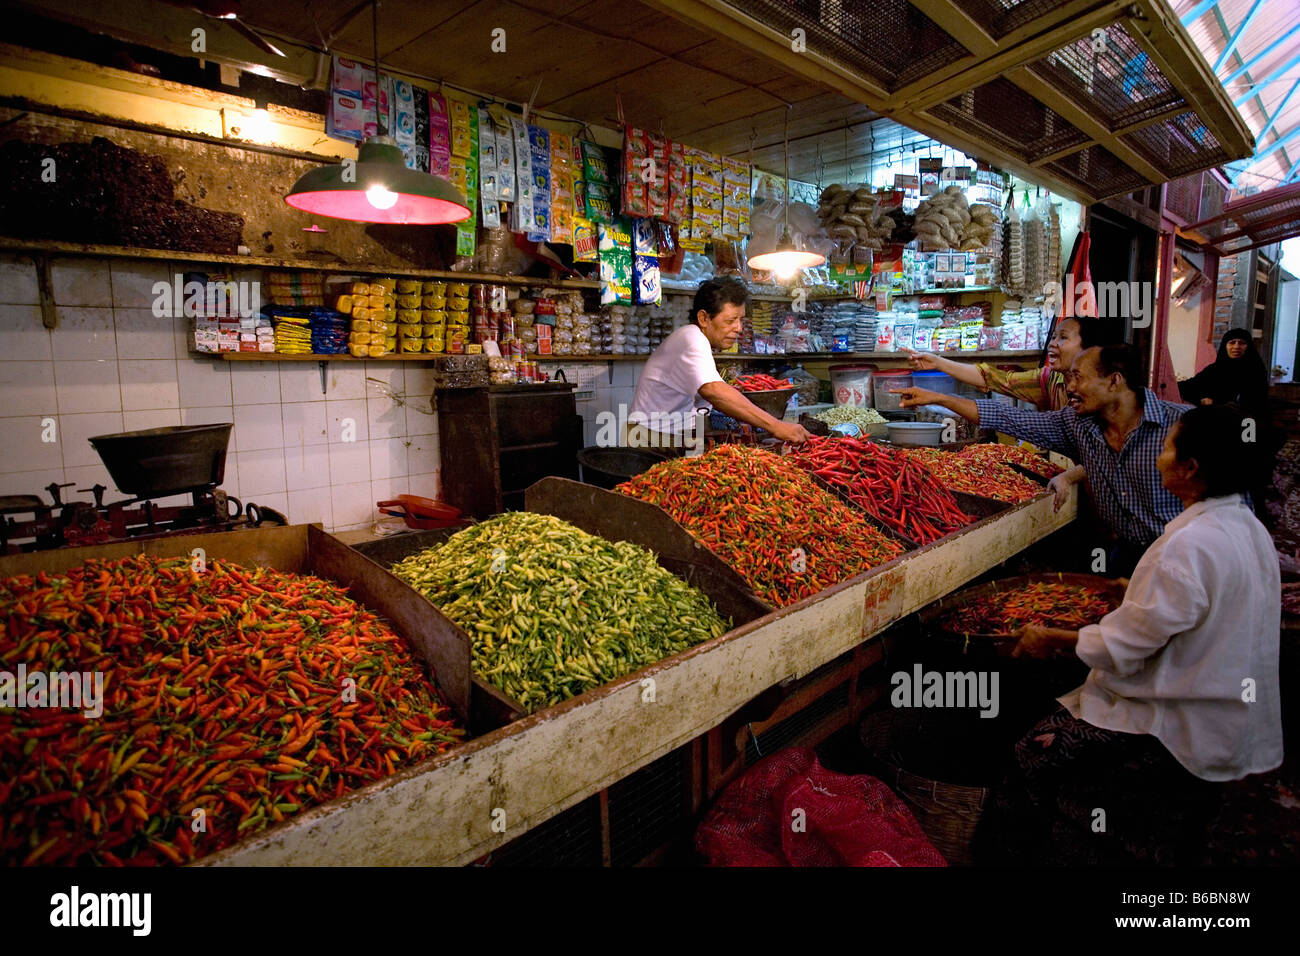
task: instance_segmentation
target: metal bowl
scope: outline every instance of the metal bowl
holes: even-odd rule
[[[162,497],[194,491],[218,485],[223,481],[228,443],[233,423],[186,426],[167,426],[137,431],[95,436],[88,439],[104,464],[119,491],[138,497]]]
[[[745,397],[761,409],[779,420],[783,419],[790,398],[798,389],[792,387],[788,388],[762,391],[742,392]]]
[[[658,451],[625,447],[607,447],[593,446],[579,450],[577,454],[583,482],[609,490],[663,462],[669,460],[669,456]]]
[[[988,633],[964,633],[948,628],[945,618],[952,611],[983,596],[1014,590],[1026,584],[1043,582],[1071,584],[1089,587],[1101,592],[1117,607],[1122,603],[1125,589],[1117,580],[1096,575],[1061,572],[1040,572],[997,580],[955,592],[919,612],[920,623],[927,633],[927,640],[933,643],[944,643],[965,653],[990,653],[997,656],[1009,656],[1018,641],[1014,636]]]

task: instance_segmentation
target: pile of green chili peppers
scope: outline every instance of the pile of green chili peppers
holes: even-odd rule
[[[659,566],[652,552],[627,542],[613,543],[587,533],[555,517],[523,512],[504,513],[456,534],[444,544],[407,557],[391,569],[471,636],[474,673],[532,712],[573,697],[727,632],[731,624],[719,616],[706,596]]]

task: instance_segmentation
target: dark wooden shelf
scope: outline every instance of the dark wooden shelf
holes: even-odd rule
[[[0,238],[0,251],[42,255],[68,255],[217,264],[240,267],[313,271],[376,276],[387,276],[498,284],[546,286],[571,289],[600,289],[600,280],[534,278],[439,270],[371,266],[318,259],[290,259],[273,257],[125,247],[97,244],[81,244],[55,241]]]
[[[559,447],[562,443],[558,441],[546,441],[541,442],[508,446],[500,446],[499,450],[502,454],[525,451],[529,451],[547,448]]]
[[[508,502],[515,505],[525,489],[549,474],[578,479],[577,454],[582,444],[582,420],[577,413],[573,383],[559,383],[560,387],[544,385],[494,386],[487,388],[438,391],[437,396],[443,499],[469,516],[481,519],[502,511]]]

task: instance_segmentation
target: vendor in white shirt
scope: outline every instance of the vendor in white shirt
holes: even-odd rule
[[[1041,657],[1072,652],[1092,668],[1083,686],[1059,699],[1065,709],[1039,723],[1016,747],[1016,765],[980,834],[1014,855],[1017,843],[1026,851],[1021,861],[1200,863],[1209,814],[1221,799],[1216,784],[1275,769],[1284,759],[1279,691],[1280,579],[1277,555],[1270,535],[1240,496],[1254,479],[1257,443],[1243,441],[1243,415],[1232,405],[1189,409],[1169,432],[1157,463],[1163,485],[1186,506],[1138,561],[1120,608],[1079,631],[1029,626],[1023,629],[1014,654]],[[992,838],[985,825],[1005,831]]]
[[[672,333],[650,356],[639,380],[628,418],[627,444],[632,447],[703,450],[703,426],[710,406],[734,418],[763,429],[781,440],[798,443],[811,436],[801,426],[781,421],[754,405],[744,394],[724,382],[718,373],[712,350],[730,348],[739,337],[748,299],[748,290],[741,279],[726,277],[707,280],[700,285],[693,300],[692,322]]]

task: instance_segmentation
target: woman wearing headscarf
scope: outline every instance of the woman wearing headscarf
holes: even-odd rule
[[[1221,340],[1216,360],[1191,379],[1179,382],[1180,394],[1185,402],[1202,405],[1235,404],[1254,425],[1254,437],[1266,454],[1260,458],[1260,472],[1250,484],[1249,490],[1256,514],[1263,521],[1267,520],[1265,501],[1267,486],[1271,483],[1276,446],[1270,425],[1271,419],[1268,403],[1268,376],[1262,359],[1248,330],[1235,328],[1225,333]]]
[[[1222,338],[1215,361],[1191,379],[1179,382],[1179,389],[1183,400],[1191,404],[1237,404],[1246,415],[1256,416],[1258,421],[1266,417],[1268,377],[1264,364],[1248,330],[1237,328],[1228,331]]]

